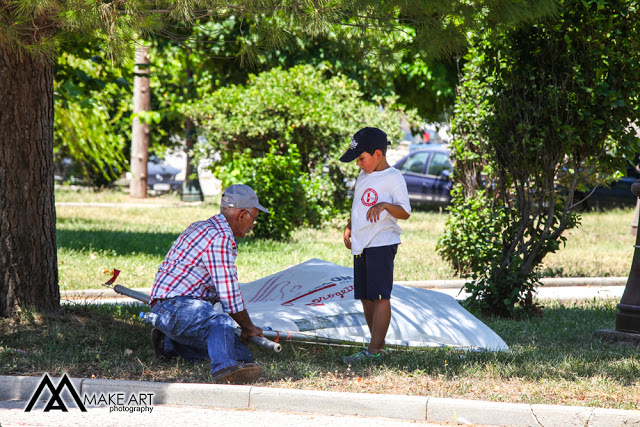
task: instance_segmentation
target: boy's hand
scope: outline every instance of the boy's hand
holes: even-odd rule
[[[383,202],[382,202],[373,206],[367,211],[366,218],[369,222],[377,222],[380,218],[381,213],[385,210],[388,204],[389,203]]]
[[[343,240],[344,238],[344,243],[347,249],[351,249],[351,226],[350,228],[351,223],[349,220],[349,224],[345,227],[344,231]]]

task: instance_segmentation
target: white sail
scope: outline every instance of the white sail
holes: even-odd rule
[[[273,330],[284,336],[287,332],[324,338],[322,342],[328,341],[359,343],[365,344],[369,339],[369,333],[360,302],[353,298],[353,269],[317,259],[313,259],[267,277],[240,286],[248,310],[254,323],[266,331]],[[493,331],[467,311],[453,297],[439,292],[404,286],[394,285],[391,298],[392,317],[386,341],[389,346],[426,347],[450,347],[499,351],[508,349],[506,343]]]

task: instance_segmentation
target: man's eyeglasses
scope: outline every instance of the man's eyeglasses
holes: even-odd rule
[[[253,225],[256,225],[257,221],[256,217],[253,216],[248,210],[244,209],[242,210],[246,212],[251,216],[251,217],[253,221]]]

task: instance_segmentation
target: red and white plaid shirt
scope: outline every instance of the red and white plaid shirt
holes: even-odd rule
[[[235,263],[237,255],[237,245],[231,229],[226,219],[221,213],[206,220],[193,223],[178,237],[167,254],[156,275],[151,296],[152,300],[172,298],[179,296],[189,296],[214,302],[220,301],[226,313],[235,313],[245,309],[244,301],[239,288]]]

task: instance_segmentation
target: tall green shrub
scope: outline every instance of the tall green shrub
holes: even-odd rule
[[[414,112],[404,110],[391,99],[378,99],[375,103],[364,100],[355,82],[343,76],[326,77],[312,66],[304,65],[284,70],[277,68],[251,77],[246,85],[235,85],[219,89],[207,96],[186,106],[183,111],[197,123],[206,136],[208,142],[197,145],[195,154],[202,158],[220,157],[216,167],[218,171],[240,166],[239,162],[251,164],[269,156],[291,156],[295,147],[299,175],[310,183],[306,191],[314,194],[314,203],[324,206],[299,210],[296,206],[304,202],[300,199],[290,199],[293,205],[282,209],[297,209],[304,223],[316,224],[348,209],[347,193],[344,181],[356,175],[355,165],[339,163],[339,156],[348,148],[349,140],[356,131],[365,126],[374,126],[385,130],[392,142],[399,141],[403,135],[399,127],[403,113],[413,125],[419,122]],[[279,204],[289,201],[283,198]],[[249,157],[242,160],[238,157]]]
[[[275,141],[269,141],[270,149],[264,156],[258,157],[252,156],[252,150],[248,148],[241,154],[233,157],[225,164],[217,163],[214,170],[216,174],[222,181],[223,188],[240,183],[251,186],[257,193],[262,205],[269,209],[269,214],[261,213],[253,232],[256,237],[280,240],[288,239],[296,228],[303,225],[310,226],[315,226],[319,224],[323,215],[323,207],[317,193],[319,181],[312,182],[307,175],[301,172],[300,163],[300,155],[295,145],[288,145],[286,155],[278,155],[279,147]]]
[[[440,253],[455,264],[469,281],[466,287],[472,294],[470,304],[503,317],[512,315],[516,303],[531,307],[532,293],[539,282],[539,268],[546,254],[558,250],[564,240],[563,232],[578,225],[579,217],[572,209],[581,201],[573,198],[579,183],[609,176],[638,150],[637,139],[629,124],[639,118],[638,88],[640,84],[640,13],[637,2],[628,0],[564,0],[559,14],[534,25],[500,32],[486,32],[475,40],[465,72],[455,110],[453,150],[457,198],[445,234],[440,243]],[[477,248],[480,253],[460,249],[461,244]]]

